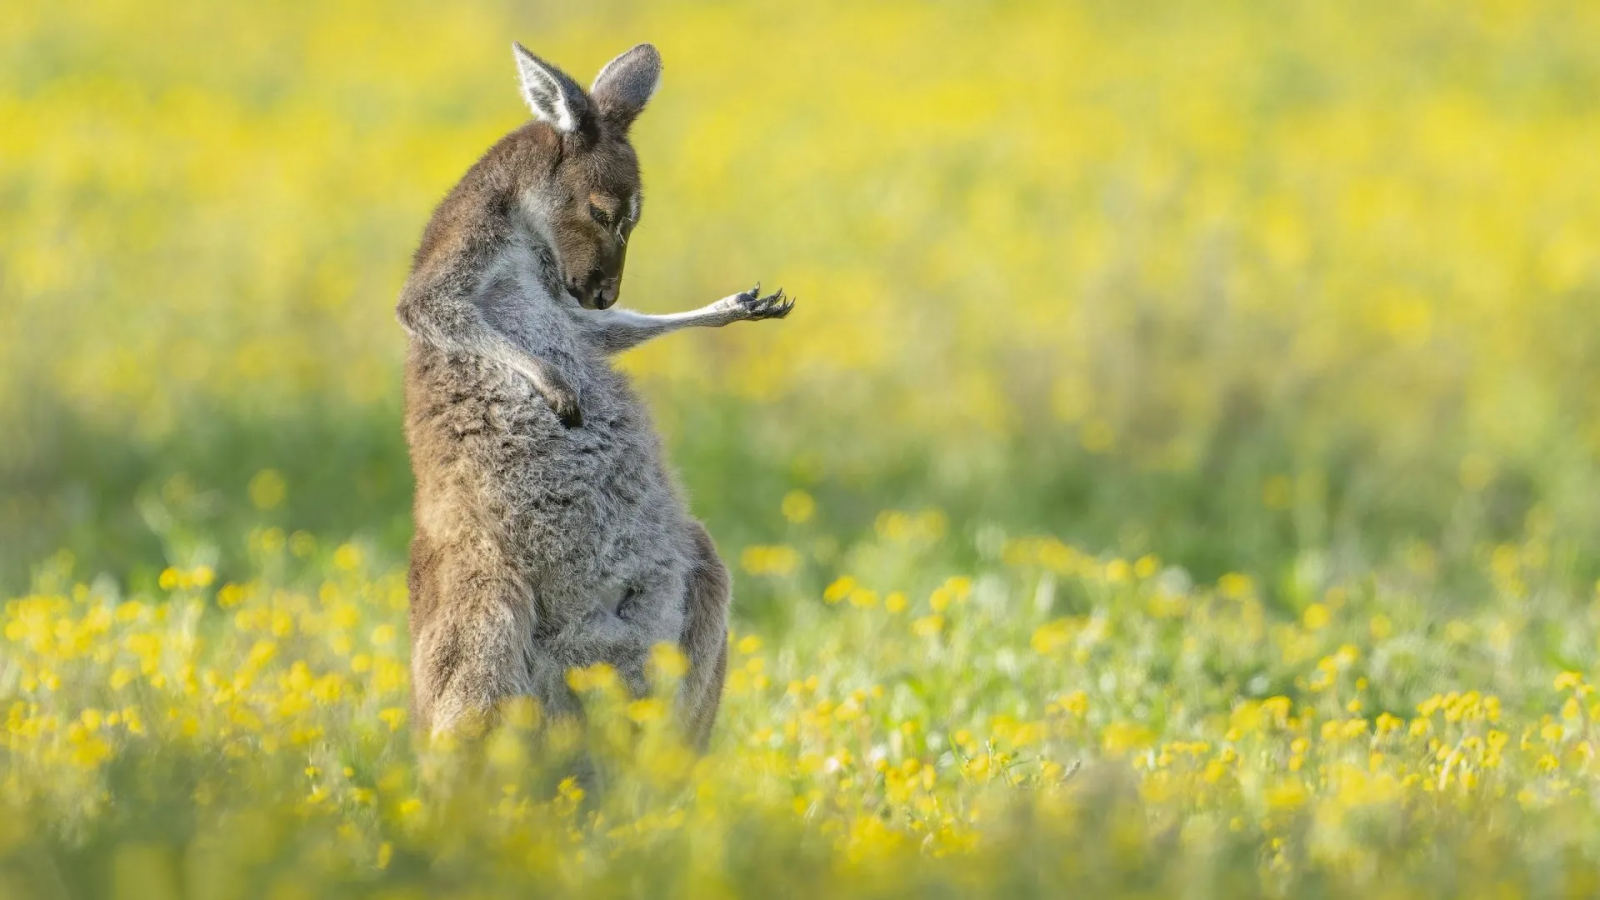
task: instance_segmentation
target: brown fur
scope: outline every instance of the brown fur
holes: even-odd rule
[[[518,47],[525,93],[540,117],[496,142],[440,204],[422,238],[396,312],[412,338],[406,373],[406,430],[416,481],[410,585],[414,723],[429,733],[492,722],[500,702],[512,696],[535,696],[552,715],[577,711],[563,676],[571,667],[611,664],[636,694],[647,690],[646,663],[654,643],[675,642],[690,660],[677,702],[687,737],[702,748],[710,737],[726,668],[729,576],[703,526],[690,518],[645,410],[609,357],[653,336],[683,327],[784,316],[792,306],[781,294],[740,293],[690,313],[653,317],[615,308],[628,238],[641,206],[638,163],[625,131],[653,90],[660,65],[653,49],[643,44],[608,64],[587,96],[566,76]]]

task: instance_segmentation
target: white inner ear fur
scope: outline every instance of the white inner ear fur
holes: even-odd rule
[[[576,127],[576,121],[560,81],[519,47],[514,45],[514,57],[517,63],[520,83],[524,98],[535,116],[548,121],[561,132],[573,132]]]

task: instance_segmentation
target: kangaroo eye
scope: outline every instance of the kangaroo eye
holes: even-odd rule
[[[592,218],[603,227],[609,228],[611,225],[611,216],[603,210],[594,204],[590,204],[589,211]]]

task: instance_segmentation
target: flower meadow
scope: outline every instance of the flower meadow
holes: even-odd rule
[[[1585,897],[1600,895],[1600,603],[1600,110],[1600,7],[1554,0],[1384,3],[957,3],[329,3],[218,7],[23,0],[0,23],[0,863],[0,899],[626,896]],[[523,121],[508,46],[516,38],[584,81],[617,51],[649,39],[665,57],[665,82],[634,130],[648,196],[621,299],[651,313],[690,308],[762,280],[803,298],[784,323],[671,336],[623,357],[736,581],[727,691],[709,752],[697,757],[674,734],[671,697],[683,658],[657,647],[651,696],[625,696],[604,667],[568,673],[587,715],[553,722],[531,703],[512,704],[494,732],[427,743],[409,725],[405,558],[411,490],[398,413],[403,338],[391,307],[428,210],[493,139]]]
[[[944,515],[887,511],[820,592],[805,586],[814,566],[786,545],[746,549],[746,577],[769,580],[791,618],[781,634],[735,631],[721,726],[709,756],[690,754],[671,727],[671,689],[685,662],[671,645],[654,653],[655,695],[628,697],[605,666],[568,673],[589,714],[584,721],[545,722],[533,703],[512,704],[498,729],[473,741],[414,742],[407,727],[403,571],[373,568],[365,548],[267,528],[250,533],[251,578],[222,582],[211,568],[167,569],[148,592],[74,582],[68,554],[49,560],[31,593],[6,604],[5,824],[0,833],[8,896],[236,897],[617,895],[1052,895],[1079,891],[1098,896],[1587,896],[1595,891],[1600,700],[1583,670],[1561,670],[1551,659],[1582,658],[1600,642],[1600,603],[1549,586],[1549,545],[1537,530],[1491,554],[1492,601],[1444,620],[1432,608],[1433,578],[1414,569],[1325,586],[1309,571],[1276,588],[1304,606],[1297,617],[1275,615],[1252,578],[1235,572],[1204,586],[1155,557],[1098,557],[1050,538],[980,534],[971,565],[954,572]],[[806,534],[805,494],[790,496],[792,537]]]

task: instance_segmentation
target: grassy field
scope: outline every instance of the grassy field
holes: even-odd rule
[[[1574,2],[1162,2],[832,3],[326,3],[223,7],[25,0],[0,21],[0,590],[0,898],[611,896],[1589,897],[1600,888],[1600,414],[1600,7]],[[786,322],[674,336],[628,355],[693,501],[737,575],[733,674],[711,755],[697,761],[674,742],[663,711],[679,661],[663,649],[656,698],[619,698],[606,671],[572,673],[593,714],[580,729],[520,707],[479,756],[412,745],[406,721],[405,549],[410,484],[398,413],[402,337],[392,305],[428,210],[493,139],[524,120],[508,47],[514,37],[586,80],[610,56],[643,39],[661,47],[667,75],[635,132],[650,201],[631,249],[624,303],[655,312],[693,307],[761,280],[802,297]],[[564,778],[580,745],[597,764],[588,789]]]

